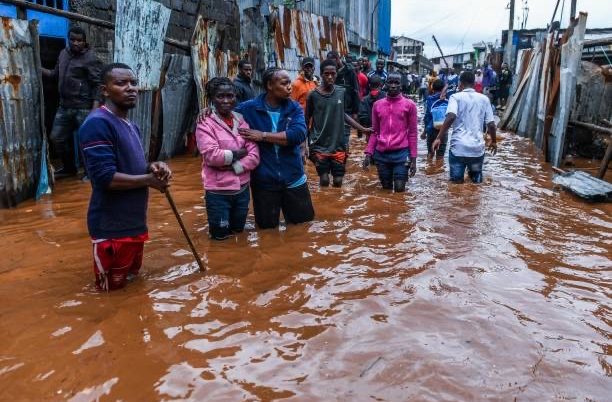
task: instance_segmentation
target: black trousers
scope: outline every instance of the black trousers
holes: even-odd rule
[[[314,220],[314,210],[307,183],[302,185],[294,188],[287,188],[279,190],[270,190],[259,188],[255,185],[251,186],[255,219],[257,226],[263,229],[276,228],[279,224],[281,210],[287,223],[294,224],[302,223]]]

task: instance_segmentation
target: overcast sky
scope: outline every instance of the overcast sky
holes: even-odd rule
[[[391,30],[392,36],[403,35],[425,42],[425,53],[428,58],[439,56],[431,35],[435,34],[445,54],[451,54],[471,50],[473,43],[483,40],[489,42],[501,41],[501,31],[508,28],[509,19],[508,0],[392,0]],[[526,28],[534,28],[545,27],[550,21],[557,0],[516,0],[514,29],[520,28],[523,20],[523,7],[526,2],[529,9]],[[587,28],[595,28],[612,27],[612,0],[577,0],[577,11],[588,11]],[[568,26],[571,0],[561,0],[557,14],[558,21],[564,1],[562,27]]]

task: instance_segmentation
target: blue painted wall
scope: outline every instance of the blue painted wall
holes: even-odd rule
[[[26,14],[28,20],[33,20],[35,19],[39,21],[39,34],[42,36],[66,39],[68,32],[68,20],[65,18],[51,15],[37,11],[27,9]],[[17,11],[15,6],[4,4],[0,1],[0,16],[15,18],[17,17]],[[55,8],[66,10],[68,9],[68,0],[54,0]]]
[[[391,53],[391,0],[380,0],[377,12],[378,12],[378,47],[380,51],[388,55]]]

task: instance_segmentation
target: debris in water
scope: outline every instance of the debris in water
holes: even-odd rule
[[[120,380],[116,377],[111,379],[100,385],[84,389],[84,390],[79,392],[67,401],[70,402],[88,402],[99,401],[103,395],[109,395],[113,386]]]
[[[69,326],[67,326],[57,330],[51,334],[54,337],[58,337],[63,335],[71,331],[73,329]]]
[[[81,301],[73,300],[69,300],[62,303],[57,307],[59,308],[72,307],[77,306],[82,304],[82,302]]]
[[[594,177],[587,173],[580,171],[573,171],[555,175],[552,182],[567,189],[573,193],[583,198],[594,201],[607,201],[612,199],[612,184],[606,182]]]
[[[75,356],[81,353],[85,350],[101,346],[105,343],[104,339],[100,330],[98,330],[78,349],[72,352]]]

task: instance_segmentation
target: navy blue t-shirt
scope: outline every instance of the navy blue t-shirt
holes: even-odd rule
[[[127,120],[119,118],[103,107],[90,114],[79,130],[79,141],[87,171],[92,186],[92,190],[87,219],[90,236],[96,239],[112,239],[140,235],[147,232],[146,219],[148,196],[148,187],[126,190],[112,190],[108,188],[116,172],[134,175],[142,175],[147,173],[148,165],[145,158],[138,127]]]

